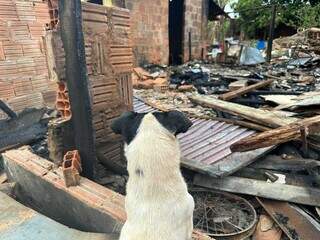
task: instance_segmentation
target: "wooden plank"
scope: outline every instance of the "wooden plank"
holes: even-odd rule
[[[274,81],[276,80],[274,79],[268,79],[246,87],[241,88],[237,90],[226,93],[219,96],[219,99],[227,101],[243,95],[247,93],[269,85]]]
[[[283,231],[289,238],[291,240],[305,240],[318,239],[320,235],[320,230],[315,226],[320,224],[315,221],[312,223],[307,216],[307,214],[302,212],[304,210],[298,211],[298,207],[295,207],[288,203],[284,202],[274,201],[260,198],[256,198],[261,205],[279,226]],[[282,221],[287,218],[286,222]]]
[[[315,188],[305,187],[301,187],[276,183],[270,183],[262,181],[245,178],[235,177],[226,177],[221,179],[217,179],[213,178],[203,175],[197,174],[194,179],[194,184],[199,186],[206,187],[212,189],[235,193],[251,195],[265,198],[296,203],[314,206],[320,206],[320,190]]]
[[[238,116],[256,123],[262,125],[269,127],[274,128],[287,125],[296,121],[300,119],[290,117],[281,117],[275,113],[270,111],[252,108],[253,107],[244,106],[239,104],[227,102],[222,100],[216,99],[212,97],[206,96],[194,95],[189,97],[190,100],[195,103],[200,105],[218,110],[234,115]]]
[[[230,91],[234,91],[248,86],[248,79],[240,79],[242,80],[238,80],[229,84],[229,86],[228,86]]]
[[[320,127],[320,116],[316,116],[311,118],[307,118],[292,124],[258,134],[254,136],[250,136],[243,139],[231,145],[230,149],[234,152],[243,152],[260,148],[276,145],[294,140],[301,138],[302,134],[301,129],[305,129],[312,134],[319,133]]]
[[[288,159],[284,159],[279,156],[273,155],[269,155],[264,158],[250,165],[251,168],[260,169],[276,170],[281,171],[296,171],[309,170],[318,167],[320,167],[320,161],[319,161],[312,159],[296,158]]]

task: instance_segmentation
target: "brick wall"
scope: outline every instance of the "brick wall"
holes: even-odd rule
[[[99,161],[109,164],[125,166],[124,158],[122,158],[122,142],[121,138],[113,133],[110,127],[112,121],[119,116],[124,111],[132,109],[133,93],[131,80],[133,55],[132,54],[130,28],[130,12],[126,9],[114,7],[107,7],[100,5],[89,3],[82,3],[83,32],[84,36],[87,68],[91,101],[96,148]],[[65,55],[61,38],[60,27],[59,24],[54,31],[50,32],[52,37],[47,40],[51,43],[54,61],[49,68],[51,75],[57,76],[57,81],[66,81],[65,70]]]
[[[41,107],[45,105],[52,105],[55,100],[55,92],[56,86],[55,82],[50,80],[48,74],[45,46],[44,47],[43,37],[50,22],[50,18],[48,4],[40,0],[0,0],[0,98],[6,102],[16,111],[20,111],[27,107]],[[0,109],[0,117],[4,117],[3,116]]]
[[[205,47],[206,39],[206,35],[205,31],[207,23],[207,17],[205,13],[207,8],[206,3],[208,1],[202,0],[185,0],[185,16],[184,49],[184,61],[189,61],[189,32],[191,32],[191,53],[193,59],[201,59],[201,49]]]
[[[142,0],[125,0],[126,6],[131,12],[132,20],[132,27],[131,27],[133,42],[133,46],[135,61],[135,65],[140,65],[146,62],[161,64],[168,64],[169,56],[169,35],[168,31],[169,15],[169,7],[168,0],[150,0],[146,1]],[[184,61],[189,61],[189,33],[191,30],[192,54],[193,59],[200,59],[201,57],[202,48],[205,48],[206,38],[206,30],[207,18],[206,13],[208,2],[207,0],[185,0],[185,27],[184,25],[183,57]]]
[[[161,64],[167,64],[169,56],[168,27],[168,0],[126,0],[126,6],[131,12],[132,19],[131,24],[131,28],[133,44],[133,50],[135,58],[135,65],[139,65],[146,62]]]

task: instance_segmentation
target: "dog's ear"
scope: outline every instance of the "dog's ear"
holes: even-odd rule
[[[131,111],[129,113],[129,111],[121,114],[121,116],[114,120],[111,124],[111,128],[114,133],[123,135],[124,132],[128,125],[129,127],[130,125],[130,121],[135,117],[136,113]]]
[[[181,112],[177,111],[170,111],[168,112],[154,113],[155,116],[160,123],[169,131],[175,135],[179,134],[180,133],[185,133],[192,126],[192,122],[190,121],[186,115]]]
[[[175,135],[180,134],[178,133],[183,133],[187,132],[190,127],[191,127],[193,123],[191,121],[184,113],[177,111],[169,111],[168,113],[167,111],[168,117],[169,121],[170,120],[169,124],[171,125],[171,128],[175,130]]]
[[[112,122],[111,127],[112,131],[117,134],[121,134],[125,142],[128,144],[133,140],[136,135],[137,131],[139,127],[143,117],[146,114],[141,113],[131,112],[125,112],[118,118]]]

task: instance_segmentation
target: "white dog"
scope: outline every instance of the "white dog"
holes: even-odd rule
[[[111,127],[114,132],[123,136],[126,144],[125,153],[128,163],[129,180],[126,187],[127,192],[125,203],[127,218],[120,235],[120,240],[191,240],[193,229],[193,218],[194,202],[192,196],[188,193],[186,184],[180,171],[180,148],[177,140],[176,135],[182,132],[186,132],[192,124],[183,114],[177,111],[170,111],[172,112],[140,114],[132,112],[128,112],[124,114],[114,122]]]

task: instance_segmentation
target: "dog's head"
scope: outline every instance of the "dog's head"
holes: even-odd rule
[[[125,112],[118,118],[112,122],[111,127],[114,133],[119,134],[123,136],[125,142],[129,145],[136,135],[142,121],[147,115],[146,113]],[[178,111],[170,111],[168,112],[156,112],[152,113],[152,114],[162,126],[175,136],[180,133],[184,133],[192,126],[192,122],[188,118],[186,115]]]

